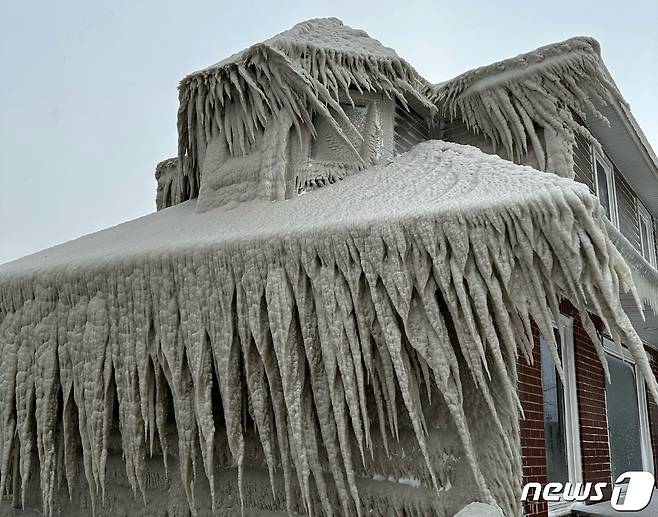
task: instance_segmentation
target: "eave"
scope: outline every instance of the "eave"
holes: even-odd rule
[[[609,123],[590,112],[587,117],[586,126],[599,142],[633,188],[636,194],[654,217],[658,217],[658,158],[656,154],[632,113],[629,105],[611,97],[606,105],[595,103],[596,107]]]

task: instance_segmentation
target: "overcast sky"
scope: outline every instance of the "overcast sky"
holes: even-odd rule
[[[0,0],[0,263],[154,211],[155,180],[153,174],[156,162],[176,154],[177,83],[183,76],[311,17],[337,16],[352,27],[361,28],[395,50],[431,82],[439,82],[476,67],[576,35],[592,35],[602,43],[604,59],[654,148],[658,148],[658,0],[617,2],[564,0],[504,2],[487,0],[414,2],[300,1],[215,1],[199,2],[133,1],[91,2],[87,1],[45,2]]]

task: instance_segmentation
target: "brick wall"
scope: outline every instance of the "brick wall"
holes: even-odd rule
[[[610,482],[611,476],[608,441],[604,373],[593,344],[583,327],[577,313],[571,304],[564,302],[560,307],[562,312],[574,318],[574,352],[580,427],[583,478],[585,482]],[[543,397],[541,382],[541,364],[538,329],[533,324],[533,337],[535,344],[533,355],[534,365],[527,364],[524,358],[519,357],[518,372],[518,390],[525,417],[520,424],[523,467],[523,484],[530,482],[546,483],[546,464],[544,438]],[[548,515],[546,502],[524,504],[524,516],[529,517],[544,517]],[[653,406],[654,426],[658,432],[658,406]],[[593,319],[597,329],[601,329],[601,320]],[[656,355],[655,368],[658,373],[658,355]]]
[[[561,311],[574,319],[574,352],[580,429],[583,482],[611,482],[611,469],[608,438],[604,372],[593,344],[580,322],[579,316],[572,305],[564,301],[560,307]],[[535,345],[533,353],[534,364],[530,365],[520,356],[518,364],[518,390],[525,417],[520,424],[523,467],[523,484],[531,482],[546,483],[546,463],[544,441],[543,396],[541,381],[541,359],[539,345],[539,331],[533,324],[533,337]],[[648,413],[654,461],[654,465],[658,468],[658,406],[647,392]],[[524,505],[524,517],[548,517],[547,504],[543,502]],[[658,377],[658,351],[646,347],[654,374]],[[592,321],[600,332],[603,324],[595,316]],[[610,498],[610,490],[605,495]]]
[[[543,394],[541,382],[541,367],[539,341],[539,331],[533,323],[533,335],[534,345],[533,356],[534,364],[530,365],[523,357],[519,356],[518,367],[518,391],[525,417],[520,421],[520,430],[523,472],[523,485],[530,482],[537,482],[543,485],[547,483],[544,432],[543,401]],[[528,517],[547,517],[547,502],[524,503],[524,515]]]
[[[565,304],[563,311],[574,318],[574,351],[581,445],[582,472],[584,482],[602,482],[611,483],[611,471],[607,424],[605,389],[606,383],[604,371],[593,344],[572,308]],[[597,318],[592,318],[599,331],[602,327],[602,322]],[[606,497],[610,496],[609,492]]]

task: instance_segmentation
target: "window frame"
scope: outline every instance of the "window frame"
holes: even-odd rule
[[[640,253],[655,269],[656,265],[655,234],[653,224],[653,219],[650,213],[644,206],[639,199],[636,198],[638,221],[638,228],[640,243]],[[649,251],[649,257],[644,256],[643,249],[643,241],[641,225],[644,221],[647,227],[647,234],[648,242],[646,243]]]
[[[595,195],[600,199],[597,161],[602,164],[606,175],[606,182],[608,189],[610,208],[610,222],[617,228],[619,228],[618,206],[617,201],[615,175],[615,169],[611,161],[601,152],[592,145],[591,149],[592,165],[594,185]]]
[[[640,428],[640,441],[642,464],[643,471],[654,472],[653,449],[651,439],[648,408],[645,383],[641,372],[627,348],[623,347],[621,352],[612,339],[607,336],[603,336],[602,339],[605,353],[607,353],[630,364],[633,368],[635,375],[636,391],[638,402],[638,408]],[[608,442],[609,456],[611,464],[611,473],[612,471],[612,459],[609,440]],[[605,399],[606,405],[606,421],[607,419],[608,409],[607,390]],[[612,484],[616,481],[613,477]]]
[[[582,470],[582,461],[580,433],[579,411],[577,393],[575,361],[575,349],[573,323],[573,318],[561,313],[559,325],[553,322],[553,328],[558,329],[560,337],[561,353],[561,360],[566,382],[562,384],[564,398],[565,428],[569,482],[575,483],[583,481]],[[569,501],[548,502],[548,511],[549,517],[555,517],[569,514],[573,502]]]

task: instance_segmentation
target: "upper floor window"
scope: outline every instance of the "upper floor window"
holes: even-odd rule
[[[652,266],[656,267],[656,256],[654,240],[653,222],[651,216],[644,206],[638,201],[638,217],[640,240],[640,250],[642,255]]]
[[[374,165],[391,156],[393,151],[393,101],[378,93],[362,93],[351,91],[350,98],[340,98],[340,107],[343,113],[339,114],[333,107],[328,108],[333,120],[323,116],[315,116],[313,122],[317,134],[310,146],[308,157],[313,161],[340,166],[357,166],[361,161],[366,165]]]
[[[314,123],[316,131],[316,138],[311,146],[311,158],[322,161],[349,163],[357,162],[358,158],[341,137],[328,119],[320,116]],[[352,105],[341,103],[341,107],[354,129],[348,126],[343,118],[339,117],[332,108],[330,112],[349,141],[357,151],[361,150],[361,140],[364,136],[368,112],[368,105],[364,103]],[[355,128],[358,134],[354,132]]]
[[[614,173],[614,168],[609,160],[594,148],[592,153],[596,194],[604,210],[605,214],[614,226],[618,227],[618,219],[615,184]]]

